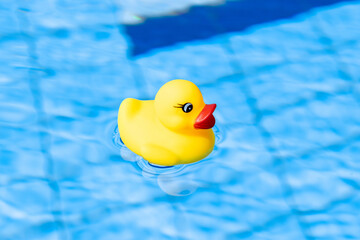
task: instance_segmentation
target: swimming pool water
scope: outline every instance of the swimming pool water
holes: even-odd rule
[[[238,15],[229,17],[235,21],[249,21],[244,29],[234,28],[234,22],[215,20],[230,5],[246,11],[252,1],[229,1],[224,4],[219,1],[186,1],[163,4],[159,1],[19,1],[3,0],[0,6],[0,239],[197,239],[360,239],[360,69],[360,1],[336,1],[318,0],[305,6],[300,2],[273,1],[276,9],[285,14],[280,17],[274,14],[265,21],[253,22]],[[117,128],[117,109],[124,98],[152,99],[162,84],[176,78],[191,80],[199,86],[207,103],[216,103],[216,144],[214,152],[204,160],[190,165],[167,168],[156,168],[131,152],[121,143]],[[174,25],[191,27],[193,22],[195,31],[208,31],[197,34],[188,29],[175,29]],[[148,32],[144,36],[135,31],[136,25]],[[203,4],[194,8],[185,9],[196,4]],[[163,39],[153,38],[163,35]]]

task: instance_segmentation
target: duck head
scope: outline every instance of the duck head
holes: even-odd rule
[[[177,79],[169,82],[162,86],[155,97],[155,109],[157,117],[164,126],[173,131],[182,131],[200,129],[211,129],[215,124],[215,119],[212,113],[213,113],[216,107],[216,104],[205,104],[201,93],[198,87],[190,81]]]

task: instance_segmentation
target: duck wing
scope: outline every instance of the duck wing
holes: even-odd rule
[[[179,160],[177,156],[174,153],[167,149],[159,145],[149,143],[144,145],[141,149],[141,154],[143,158],[151,163],[164,166],[172,166],[178,164]]]

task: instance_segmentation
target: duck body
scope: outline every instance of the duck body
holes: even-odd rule
[[[194,106],[194,116],[184,113],[181,109],[177,109],[176,103],[171,103],[174,99],[170,100],[170,104],[166,101],[159,102],[162,98],[157,96],[154,100],[141,101],[136,99],[128,98],[121,103],[118,114],[118,124],[120,136],[125,145],[132,151],[141,156],[146,160],[153,164],[164,166],[168,166],[191,163],[198,161],[206,157],[213,150],[215,142],[215,136],[212,128],[193,128],[194,124],[197,120],[197,116],[205,106],[202,100],[197,102],[199,107],[195,110]],[[188,98],[182,102],[189,102],[192,101]],[[160,118],[159,114],[166,114]],[[187,81],[185,80],[173,80],[176,81]],[[172,93],[169,98],[173,98]],[[176,98],[175,102],[180,101]]]

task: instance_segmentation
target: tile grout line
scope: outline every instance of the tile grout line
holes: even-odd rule
[[[278,152],[276,147],[269,143],[269,139],[273,138],[269,132],[261,125],[261,120],[264,114],[259,109],[257,105],[257,101],[251,92],[250,87],[244,77],[243,87],[245,88],[244,94],[246,98],[247,105],[254,115],[254,123],[255,127],[259,130],[264,146],[270,155],[273,162],[280,161],[279,157],[275,156],[272,152]],[[288,187],[283,178],[284,173],[282,168],[278,168],[276,176],[280,182],[283,193],[283,198],[288,207],[289,207],[290,211],[295,217],[298,223],[302,233],[305,239],[313,239],[307,233],[306,227],[302,220],[301,220],[293,206],[292,202],[294,202],[293,197],[293,191],[289,185]],[[241,65],[236,61],[229,57],[229,63],[234,72],[238,72],[243,76],[243,71]],[[229,53],[229,55],[235,56],[235,52],[232,47],[230,42],[224,42],[223,47],[225,52]],[[288,195],[291,199],[291,202],[285,197]],[[240,69],[240,71],[237,70]]]
[[[256,99],[251,92],[250,86],[244,77],[244,71],[239,62],[228,56],[236,56],[235,52],[231,45],[230,41],[227,39],[221,44],[225,53],[227,53],[228,62],[234,73],[238,74],[243,81],[243,86],[245,89],[244,93],[246,100],[246,102],[249,108],[255,116],[253,120],[255,126],[259,131],[265,148],[270,155],[273,162],[280,160],[273,153],[274,151],[278,152],[275,146],[269,143],[269,139],[273,139],[271,135],[260,123],[263,116],[262,111],[258,108]],[[288,201],[286,197],[286,193],[288,193],[291,199],[293,198],[292,189],[287,185],[283,179],[283,175],[282,170],[278,168],[278,172],[276,175],[280,183],[282,189],[283,194],[283,198],[288,207],[289,207],[290,211],[295,217],[299,225],[301,232],[305,239],[312,239],[306,232],[306,228],[305,224],[301,221],[300,216],[296,215],[296,210],[292,206],[292,204]],[[221,25],[217,24],[217,20],[215,16],[210,16],[210,18],[215,27],[220,30],[222,27]]]
[[[273,162],[278,161],[282,161],[284,165],[287,162],[283,160],[289,159],[289,157],[280,155],[278,156],[274,155],[273,152],[279,152],[273,144],[269,144],[267,140],[272,139],[271,135],[261,124],[261,120],[264,115],[272,114],[276,113],[281,110],[282,107],[288,108],[293,106],[299,102],[294,102],[293,104],[282,106],[278,106],[274,111],[270,111],[267,109],[265,109],[265,113],[258,108],[256,99],[251,92],[251,88],[248,82],[244,80],[245,96],[247,99],[247,103],[250,109],[255,115],[255,125],[259,130],[263,139],[265,147],[271,155]],[[284,199],[296,217],[302,232],[305,238],[310,239],[314,239],[309,234],[307,224],[301,220],[301,216],[299,216],[298,211],[292,207],[295,202],[293,198],[293,191],[291,187],[286,184],[283,178],[285,169],[285,165],[278,169],[278,178],[281,184],[284,191],[284,194],[288,193],[291,198],[291,202],[287,201],[284,195]],[[341,87],[336,91],[335,95],[341,94],[349,92],[349,89],[354,88],[354,79],[352,79],[346,70],[343,63],[341,59],[336,61],[339,70],[343,70],[346,72],[342,72],[342,76],[346,79],[351,79],[352,84],[346,85],[345,87]],[[239,75],[243,75],[241,64],[231,58],[229,58],[229,62],[234,72]],[[226,52],[230,53],[230,55],[235,56],[235,52],[232,47],[230,42],[225,42],[223,46]],[[316,99],[317,94],[321,94],[321,92],[316,92],[313,97],[304,99],[300,99],[302,104]],[[327,47],[337,54],[336,50],[331,45]],[[335,94],[328,94],[327,98],[332,98]],[[239,76],[243,79],[245,77]],[[355,94],[353,89],[352,93]],[[323,49],[327,51],[327,48]],[[238,71],[239,68],[242,71]]]
[[[337,66],[337,69],[339,72],[341,78],[344,79],[351,81],[346,86],[351,89],[348,91],[352,93],[351,94],[354,99],[358,104],[360,107],[360,98],[359,94],[356,93],[356,86],[360,83],[360,79],[357,79],[352,76],[349,70],[346,66],[346,64],[341,56],[338,51],[338,48],[332,43],[331,38],[323,29],[317,22],[317,24],[313,24],[312,26],[314,30],[320,33],[318,37],[320,40],[321,38],[325,39],[325,43],[322,43],[326,46],[324,50],[327,52],[332,54]],[[340,45],[342,46],[345,44],[343,43]]]
[[[273,144],[269,144],[267,140],[272,139],[271,134],[261,124],[262,116],[277,114],[280,110],[281,112],[283,107],[290,108],[296,104],[278,106],[273,110],[265,109],[264,111],[259,109],[257,105],[257,101],[251,92],[251,88],[248,83],[249,82],[244,81],[243,86],[245,89],[244,93],[247,100],[247,104],[255,116],[254,123],[259,130],[261,134],[265,147],[271,155],[273,162],[278,161],[282,161],[283,164],[287,164],[285,160],[293,159],[297,156],[290,156],[274,155],[273,152],[279,152]],[[278,169],[278,178],[282,185],[282,187],[285,192],[284,200],[287,204],[293,213],[296,217],[300,226],[304,236],[307,239],[315,239],[306,233],[308,227],[306,227],[307,223],[303,222],[300,218],[301,218],[302,212],[293,208],[295,201],[293,199],[293,191],[291,187],[286,184],[283,177],[285,169],[282,167]],[[318,152],[326,149],[330,147],[339,145],[343,146],[344,139],[340,140],[342,141],[335,142],[326,146],[319,148],[309,150],[305,152],[296,153],[301,157],[310,154],[310,152],[314,151]],[[351,86],[345,86],[337,89],[334,94],[327,94],[325,98],[331,98],[348,92],[348,91]],[[323,92],[315,92],[314,96],[309,98],[299,99],[303,101],[301,102],[307,103],[316,99],[317,94],[321,94]],[[236,72],[236,69],[241,69],[241,66],[236,61],[229,59],[230,64]],[[230,45],[230,43],[225,43],[224,47],[231,55],[235,56],[235,52]],[[360,135],[355,133],[354,135],[347,137],[352,143],[358,140]],[[291,198],[293,203],[291,203],[285,199],[286,193],[287,192]],[[337,62],[338,66],[343,64],[341,62]],[[242,71],[237,71],[240,76]]]
[[[132,57],[130,52],[131,48],[128,48],[126,52],[127,60],[128,61],[131,68],[132,75],[135,85],[137,88],[140,96],[143,96],[144,99],[149,99],[150,95],[148,85],[148,81],[144,78],[144,74],[141,68],[137,62],[136,64],[136,58]],[[112,10],[113,15],[114,19],[114,26],[117,31],[118,34],[122,37],[124,37],[124,36],[121,31],[121,25],[120,23],[116,24],[117,15],[118,11],[114,10]],[[108,0],[108,5],[119,7],[113,0]],[[126,44],[130,45],[131,41],[129,40],[127,35],[125,35]]]
[[[148,85],[148,81],[144,78],[144,74],[142,70],[136,61],[136,58],[131,58],[129,50],[127,52],[127,56],[128,60],[130,63],[131,67],[132,75],[134,78],[136,87],[140,90],[139,91],[140,96],[145,96],[146,100],[150,98],[149,88]],[[117,29],[117,33],[122,37],[123,37],[122,32],[121,34],[120,24],[116,25],[115,23],[115,28]],[[176,211],[176,209],[180,209],[177,205],[176,203],[171,203],[171,206],[174,211]],[[117,6],[114,2],[113,0],[109,0],[109,4],[112,6]],[[113,13],[115,21],[116,22],[117,11],[114,10]],[[176,222],[180,222],[174,220],[174,225],[175,229],[177,229]],[[142,79],[145,86],[146,87],[143,87],[140,79]],[[126,41],[129,44],[130,41],[127,38]],[[167,196],[166,199],[169,199],[169,196]],[[177,233],[178,237],[179,236],[181,234]]]
[[[29,35],[26,29],[30,26],[28,17],[22,14],[26,14],[28,13],[18,12],[16,16],[19,24],[19,31],[27,47],[28,62],[30,66],[28,67],[28,76],[29,86],[33,100],[33,107],[36,109],[38,130],[41,151],[46,161],[45,168],[46,176],[45,176],[52,193],[52,199],[53,203],[51,203],[52,208],[51,212],[55,222],[61,231],[60,236],[64,240],[68,239],[66,232],[66,227],[62,217],[63,214],[61,208],[61,196],[59,184],[54,178],[54,161],[50,153],[50,148],[51,136],[48,132],[48,122],[46,118],[46,114],[43,109],[43,98],[39,81],[40,77],[36,69],[34,70],[31,66],[37,66],[37,69],[41,67],[37,60],[38,56],[36,56],[36,43],[32,36]]]
[[[149,82],[145,79],[143,70],[141,68],[137,62],[136,64],[136,58],[130,56],[130,52],[128,49],[127,53],[128,61],[130,62],[131,66],[132,75],[134,78],[136,87],[140,90],[139,91],[140,96],[145,96],[146,99],[150,99],[149,84]],[[170,198],[167,194],[166,199],[170,201],[171,208],[176,212],[176,209],[181,209],[178,204],[171,201],[171,197]],[[120,24],[116,25],[115,26],[117,30],[117,33],[123,37],[120,26]],[[173,221],[174,229],[178,229],[177,227],[177,223],[182,222],[174,218],[174,223]],[[114,5],[117,6],[114,2],[113,0],[109,0],[110,4],[114,6]],[[116,11],[113,11],[114,18],[116,19],[117,13]],[[179,236],[182,234],[179,234],[179,230],[177,230],[177,236]],[[126,37],[126,41],[129,45],[130,39],[129,41]],[[143,83],[146,87],[142,86],[142,83],[140,79],[142,79]],[[182,239],[179,237],[175,239]],[[182,218],[184,218],[183,215]]]

